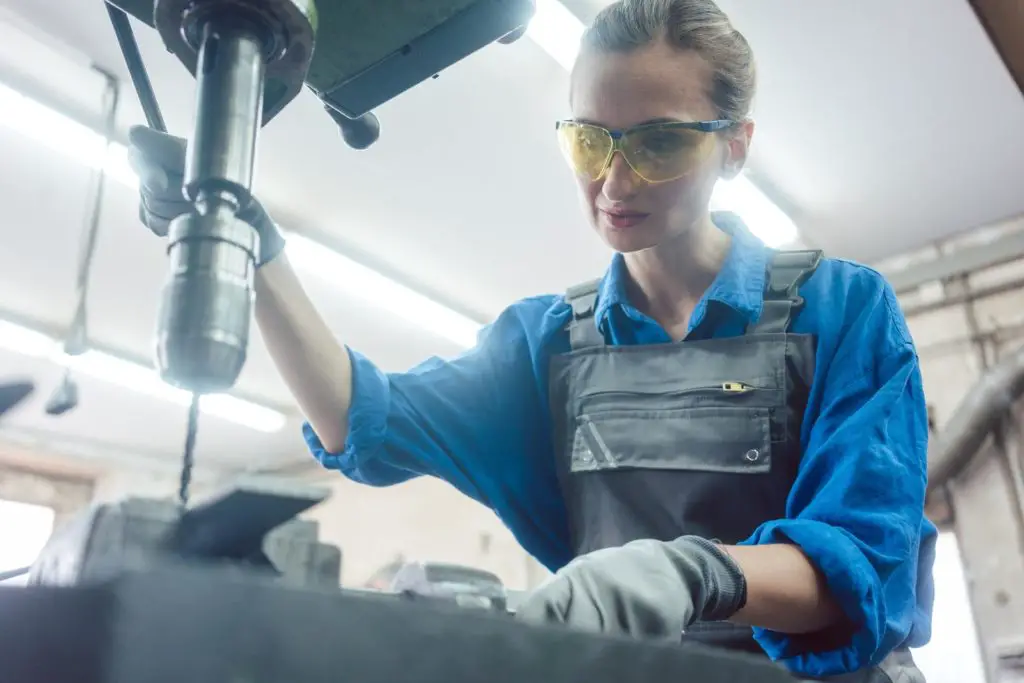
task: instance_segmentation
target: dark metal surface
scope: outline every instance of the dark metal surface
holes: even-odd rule
[[[273,489],[237,488],[185,513],[168,535],[167,548],[184,557],[219,557],[227,559],[242,559],[261,548],[264,537],[274,529],[290,521],[328,498],[326,491],[301,487],[286,488],[279,486]]]
[[[299,94],[313,55],[318,20],[317,5],[313,0],[216,0],[196,3],[191,0],[156,0],[154,9],[154,0],[116,0],[117,4],[136,16],[147,17],[160,33],[166,47],[197,77],[202,70],[200,53],[202,26],[215,14],[243,18],[266,28],[264,39],[264,58],[266,69],[265,97],[261,100],[263,124],[267,123]]]
[[[534,0],[433,0],[429,2],[411,2],[407,0],[368,0],[321,3],[320,41],[306,82],[326,104],[351,118],[361,116],[486,46],[512,34],[528,23],[534,12]],[[388,17],[390,21],[379,21],[377,17]]]
[[[319,0],[316,4],[316,47],[304,76],[306,84],[331,106],[352,118],[362,115],[491,43],[515,33],[530,19],[534,9],[534,0]],[[264,124],[272,119],[295,94],[289,73],[277,74],[272,66],[268,71],[264,102]],[[154,0],[109,0],[150,25],[161,25],[161,21],[154,21]],[[175,46],[171,49],[194,73],[195,59],[169,22],[162,34]],[[172,0],[180,6],[187,0]]]
[[[680,683],[794,683],[790,675],[762,659],[691,647],[606,638],[561,629],[529,627],[503,616],[438,604],[398,601],[371,595],[288,589],[249,575],[184,567],[124,576],[101,587],[69,589],[38,588],[0,590],[0,679],[5,683],[221,683],[336,683],[341,680],[357,683],[538,683],[621,683],[625,681]]]

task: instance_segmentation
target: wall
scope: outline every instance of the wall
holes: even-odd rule
[[[0,443],[0,499],[48,507],[54,510],[54,525],[60,525],[79,510],[89,504],[94,492],[94,471],[64,458],[34,451],[23,447],[16,447],[6,443]]]
[[[537,584],[546,572],[522,550],[511,534],[491,511],[466,497],[444,482],[425,477],[394,487],[377,489],[352,483],[337,475],[331,475],[333,498],[312,515],[321,522],[321,536],[343,548],[343,583],[354,586],[365,580],[377,569],[400,555],[406,558],[460,563],[486,569],[498,575],[508,588],[523,589]]]

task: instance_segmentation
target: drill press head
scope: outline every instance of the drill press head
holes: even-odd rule
[[[246,358],[258,237],[236,217],[253,200],[250,195],[257,131],[296,96],[304,83],[320,98],[352,147],[367,148],[377,137],[378,127],[371,110],[494,41],[510,42],[521,35],[535,8],[534,0],[315,0],[223,0],[105,0],[157,28],[167,48],[194,74],[197,84],[196,113],[185,171],[185,192],[196,210],[175,222],[168,249],[173,272],[165,291],[158,333],[158,364],[164,380],[194,392],[218,391],[232,387]],[[314,55],[314,36],[320,32],[320,43]]]
[[[317,7],[314,0],[156,0],[152,20],[168,50],[177,56],[193,75],[197,75],[202,37],[202,25],[211,14],[225,14],[229,16],[248,17],[263,26],[266,55],[266,91],[262,116],[264,124],[270,120],[298,95],[301,90],[312,59],[318,23]],[[121,0],[121,4],[130,6],[134,3]]]

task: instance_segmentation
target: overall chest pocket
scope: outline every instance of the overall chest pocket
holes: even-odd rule
[[[697,406],[671,409],[606,409],[583,412],[576,419],[569,469],[574,473],[630,469],[754,474],[770,472],[772,466],[772,424],[771,409],[766,407]]]

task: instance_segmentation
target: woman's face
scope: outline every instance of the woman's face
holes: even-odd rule
[[[669,120],[686,121],[709,121],[719,118],[709,98],[713,75],[711,66],[697,52],[677,50],[661,40],[650,46],[627,53],[582,52],[573,71],[570,100],[574,119],[614,130],[627,129],[644,123]],[[742,167],[752,127],[748,122],[736,132],[727,131],[723,134],[705,133],[714,138],[696,166],[681,178],[657,184],[647,183],[633,172],[620,154],[615,154],[606,173],[598,180],[577,176],[586,211],[594,228],[612,249],[625,253],[646,249],[688,231],[706,216],[712,190],[718,177],[734,175]]]

